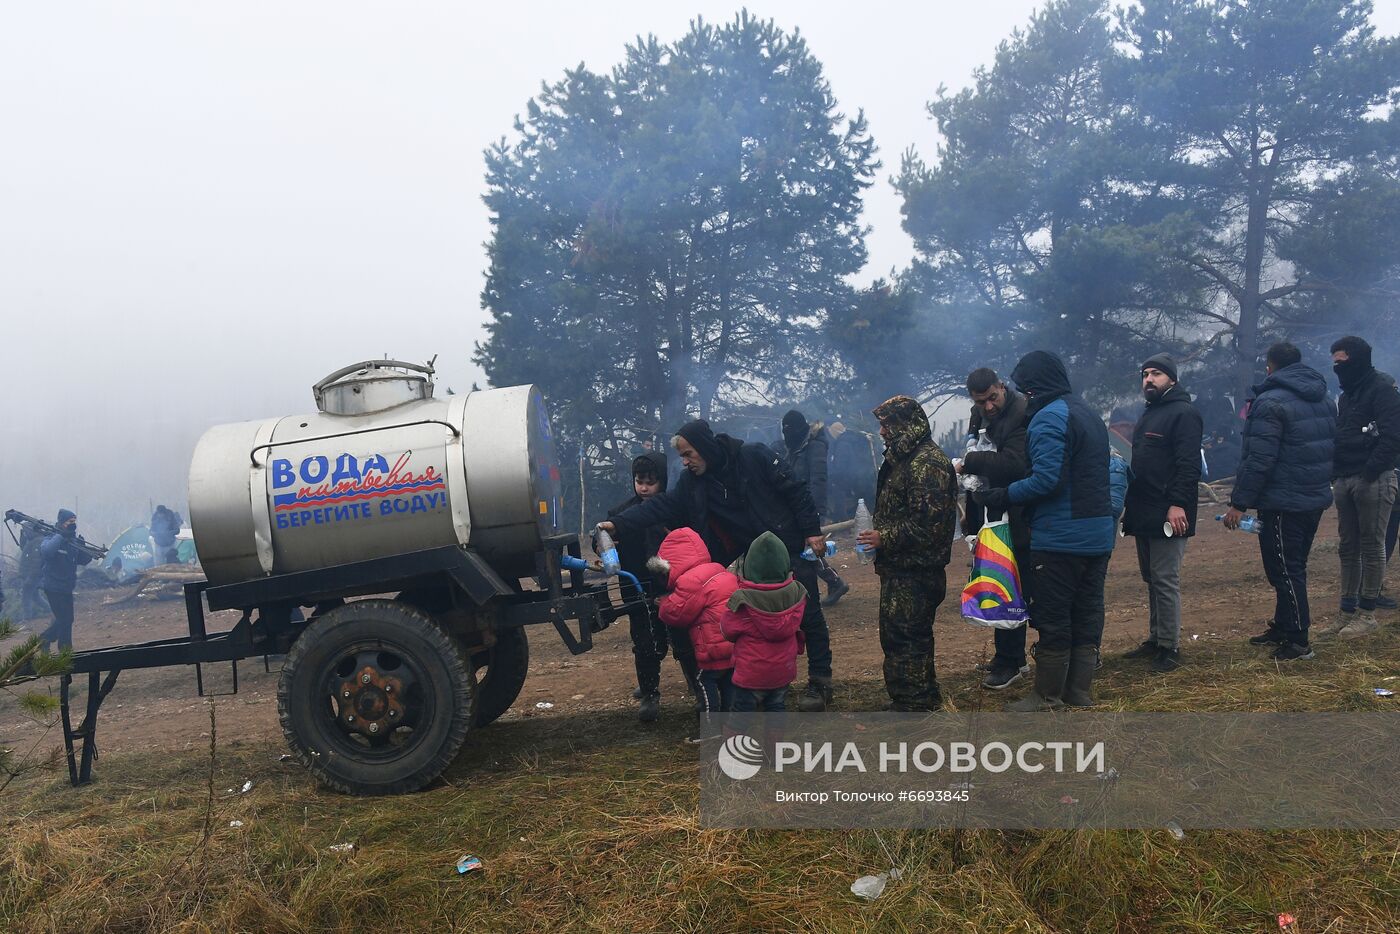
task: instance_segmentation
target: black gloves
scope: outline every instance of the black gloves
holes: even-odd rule
[[[1008,490],[1004,488],[993,488],[971,493],[975,502],[989,511],[1005,512],[1009,504]]]

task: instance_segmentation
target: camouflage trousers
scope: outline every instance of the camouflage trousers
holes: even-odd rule
[[[941,568],[935,575],[912,577],[882,577],[879,616],[880,641],[884,656],[884,676],[889,696],[894,704],[932,710],[941,704],[941,696],[936,679],[934,648],[934,620],[936,611],[946,596],[946,576]]]

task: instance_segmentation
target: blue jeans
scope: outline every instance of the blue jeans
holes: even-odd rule
[[[732,683],[733,669],[722,670],[701,670],[699,674],[701,693],[700,700],[702,704],[700,711],[701,715],[712,713],[727,712],[732,709],[734,690]]]
[[[786,703],[789,687],[765,690],[753,690],[735,686],[733,690],[732,708],[733,712],[785,712]]]

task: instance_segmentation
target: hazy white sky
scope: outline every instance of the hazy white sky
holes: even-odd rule
[[[441,382],[462,388],[481,376],[468,360],[484,319],[479,300],[489,230],[483,194],[483,148],[510,130],[529,97],[576,62],[607,71],[639,33],[675,40],[695,15],[726,22],[739,3],[591,2],[126,2],[6,3],[0,16],[0,310],[5,431],[0,450],[0,505],[48,515],[59,505],[75,506],[97,532],[143,518],[147,500],[183,504],[188,455],[200,433],[220,422],[309,411],[311,382],[341,365],[381,354],[419,361],[438,353]],[[867,199],[871,259],[864,280],[907,264],[911,253],[887,179],[910,144],[931,156],[937,139],[923,107],[941,83],[957,89],[1037,4],[1032,0],[831,3],[776,1],[749,5],[755,14],[802,31],[846,112],[864,108],[885,165]],[[1400,26],[1400,0],[1378,3],[1377,24],[1388,34]]]

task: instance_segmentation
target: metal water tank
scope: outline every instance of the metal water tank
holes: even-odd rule
[[[190,468],[189,502],[193,532],[205,575],[216,586],[277,574],[316,569],[454,544],[471,546],[507,579],[531,574],[542,537],[562,531],[559,474],[545,399],[532,385],[481,390],[440,400],[433,397],[432,366],[384,360],[362,362],[332,373],[313,387],[317,413],[218,426],[207,431],[196,447]]]

